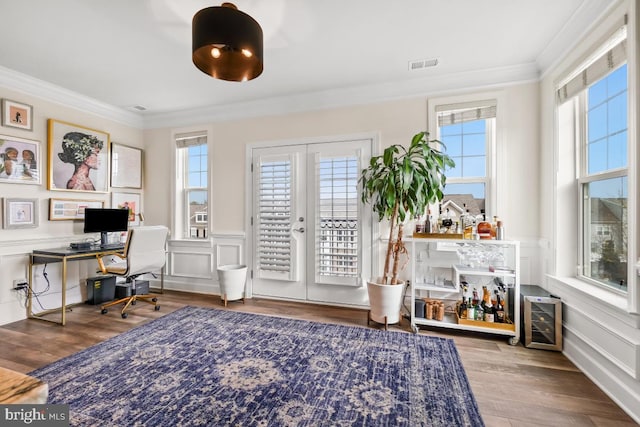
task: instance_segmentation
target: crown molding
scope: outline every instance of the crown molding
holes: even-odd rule
[[[442,75],[429,75],[408,80],[306,93],[283,97],[276,97],[255,101],[233,104],[219,105],[173,112],[144,114],[144,129],[186,126],[264,116],[282,115],[300,112],[345,107],[424,96],[429,96],[446,91],[460,91],[507,85],[532,81],[538,81],[540,77],[536,63],[529,63],[513,66],[487,69]]]
[[[43,81],[0,66],[0,86],[69,107],[94,114],[134,128],[149,129],[187,126],[264,116],[282,115],[307,111],[314,111],[424,96],[430,96],[447,91],[456,92],[539,80],[540,76],[536,63],[529,63],[514,66],[494,68],[441,75],[436,75],[427,71],[425,76],[408,80],[304,93],[283,97],[275,97],[242,103],[210,106],[201,108],[161,113],[135,113],[96,100]]]
[[[0,86],[48,101],[90,113],[129,126],[136,128],[143,128],[143,120],[141,115],[109,104],[104,103],[61,87],[7,68],[0,66]]]

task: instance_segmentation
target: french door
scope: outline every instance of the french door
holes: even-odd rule
[[[253,196],[252,215],[253,250],[252,257],[252,291],[255,296],[357,305],[366,305],[366,289],[363,285],[362,276],[369,276],[371,269],[371,217],[368,209],[364,209],[359,199],[358,180],[360,171],[371,156],[372,139],[337,141],[252,149]]]

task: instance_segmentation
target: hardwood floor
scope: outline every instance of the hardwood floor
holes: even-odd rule
[[[505,338],[481,335],[458,331],[433,329],[421,329],[420,333],[451,338],[456,344],[484,420],[487,426],[636,426],[635,422],[559,352],[528,349],[520,345],[510,346]],[[167,291],[160,296],[161,311],[157,311],[145,304],[138,304],[126,319],[122,319],[115,308],[101,316],[99,306],[77,305],[67,315],[67,325],[63,326],[39,320],[28,319],[0,326],[0,366],[26,373],[187,305],[225,309],[218,296],[184,293]],[[259,299],[251,299],[244,304],[232,301],[226,309],[354,326],[367,327],[366,311],[317,305]],[[391,326],[390,330],[411,334],[408,321],[403,320],[402,324]]]

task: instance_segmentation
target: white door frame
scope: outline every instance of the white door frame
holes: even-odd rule
[[[307,144],[322,143],[333,143],[367,139],[372,140],[372,156],[380,152],[380,134],[375,132],[362,133],[316,137],[310,137],[295,139],[267,141],[262,141],[246,144],[245,149],[245,234],[246,238],[245,253],[245,257],[248,266],[254,265],[254,256],[253,245],[255,244],[254,239],[253,227],[251,223],[253,200],[253,196],[252,191],[253,187],[252,170],[252,154],[254,149],[259,148],[277,147]],[[371,218],[367,223],[363,223],[363,231],[369,229],[371,233],[372,248],[362,248],[371,252],[371,271],[368,276],[374,275],[376,268],[379,264],[379,244],[380,240],[379,227],[379,223]],[[247,277],[246,297],[250,299],[253,295],[253,281],[250,271]],[[365,279],[368,277],[366,272],[362,272]]]

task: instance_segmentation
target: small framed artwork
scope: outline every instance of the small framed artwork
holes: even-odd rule
[[[32,117],[33,113],[33,107],[27,104],[22,103],[6,99],[2,99],[2,126],[11,127],[32,131],[33,129]]]
[[[111,186],[119,188],[129,188],[142,189],[142,164],[143,150],[136,148],[114,143],[111,144]]]
[[[48,164],[49,168],[48,183],[48,190],[55,190],[93,192],[109,192],[109,165],[110,135],[105,132],[65,122],[48,119]]]
[[[122,193],[112,192],[112,202],[111,204],[112,208],[123,209],[129,209],[129,226],[136,226],[140,225],[140,218],[142,217],[141,210],[141,195],[137,193]]]
[[[61,199],[51,198],[49,205],[49,220],[55,221],[56,220],[77,220],[84,219],[84,212],[85,208],[103,208],[105,202],[94,200],[68,199]]]
[[[34,228],[38,226],[38,199],[8,198],[3,198],[3,225],[4,229]]]
[[[38,141],[8,136],[0,135],[0,183],[41,184],[41,177],[40,142]]]

